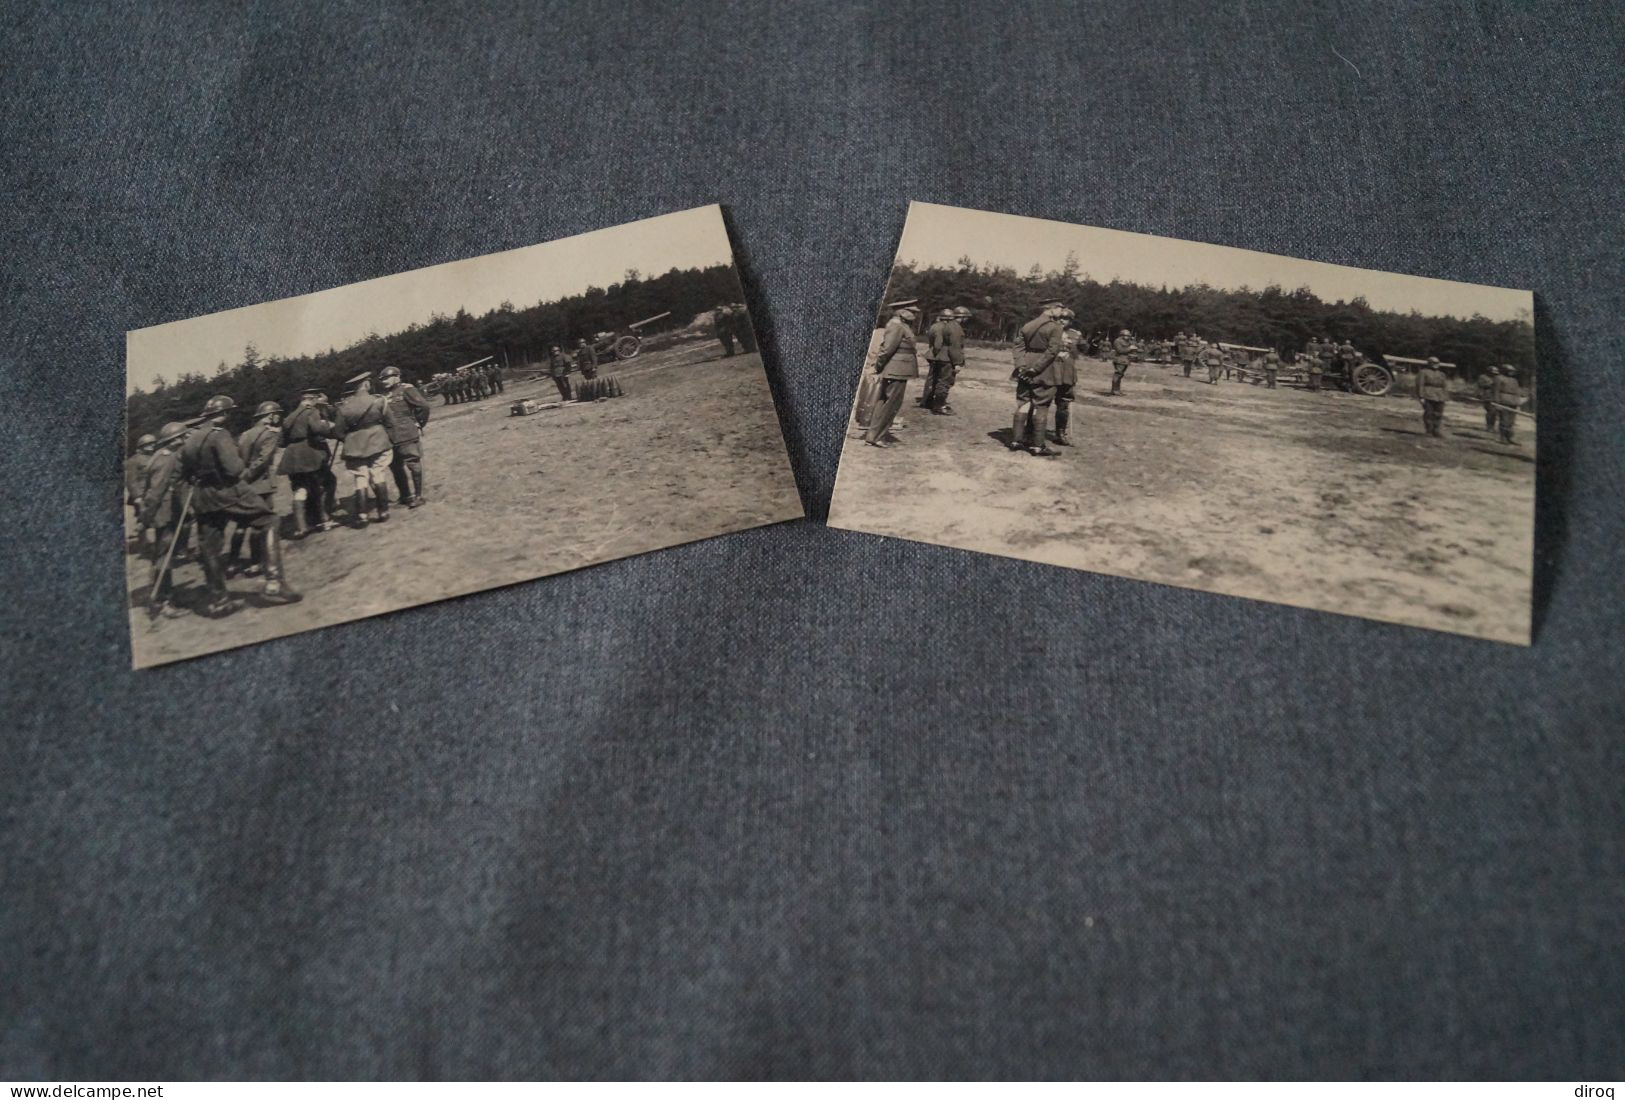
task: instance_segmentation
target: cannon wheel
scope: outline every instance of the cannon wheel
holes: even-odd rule
[[[633,358],[638,354],[641,348],[641,338],[635,335],[628,334],[617,338],[613,344],[614,353],[618,360],[627,360]]]
[[[1367,361],[1354,368],[1351,381],[1356,391],[1369,396],[1383,396],[1388,394],[1393,386],[1393,375],[1387,368]]]

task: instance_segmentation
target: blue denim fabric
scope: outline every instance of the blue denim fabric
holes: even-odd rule
[[[12,3],[0,18],[0,398],[6,474],[0,480],[0,1078],[734,1076],[1613,1077],[1625,1068],[1625,744],[1621,282],[1620,5],[1532,3],[692,4]],[[141,673],[129,672],[118,518],[124,330],[529,243],[718,200],[726,204],[801,486],[814,516],[827,510],[853,377],[910,198],[1212,241],[1356,265],[1537,289],[1541,372],[1538,634],[1529,650],[792,523]]]

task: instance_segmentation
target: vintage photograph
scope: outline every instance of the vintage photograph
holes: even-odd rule
[[[837,527],[1520,644],[1530,643],[1537,411],[1532,296],[1529,292],[1359,269],[1244,250],[982,211],[913,203],[862,368],[828,522]]]
[[[131,332],[127,335],[126,564],[134,667],[157,665],[801,516],[802,507],[719,207],[709,206],[546,243]]]

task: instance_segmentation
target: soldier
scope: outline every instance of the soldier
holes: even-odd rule
[[[572,397],[569,376],[572,368],[570,361],[558,345],[553,345],[549,351],[548,371],[558,390],[562,401],[570,401]]]
[[[1319,341],[1316,355],[1322,374],[1334,368],[1337,348],[1336,343],[1329,338],[1323,335]]]
[[[1318,392],[1322,390],[1322,380],[1324,369],[1324,365],[1319,353],[1319,342],[1312,340],[1306,345],[1301,357],[1304,362],[1308,390]]]
[[[332,455],[326,440],[337,436],[337,425],[325,416],[325,393],[318,388],[308,388],[302,391],[300,404],[286,420],[280,430],[280,443],[284,449],[279,472],[288,477],[292,488],[294,538],[304,538],[310,530],[328,531],[335,525],[329,518],[327,482],[334,478],[331,471]]]
[[[1057,372],[1056,361],[1065,347],[1064,328],[1061,318],[1064,307],[1058,299],[1041,303],[1039,316],[1026,323],[1020,331],[1015,370],[1017,404],[1012,425],[1011,451],[1025,446],[1034,457],[1057,457],[1059,453],[1048,447],[1048,425],[1050,409],[1055,397]]]
[[[403,382],[398,368],[389,365],[380,372],[379,379],[384,403],[383,422],[393,449],[391,467],[400,500],[411,510],[423,505],[422,435],[431,413],[431,406],[415,386]]]
[[[955,309],[943,309],[929,331],[928,371],[924,395],[919,403],[928,410],[938,415],[953,415],[948,396],[964,360],[963,329],[958,320]]]
[[[1422,406],[1424,429],[1428,436],[1442,436],[1442,421],[1448,394],[1448,380],[1437,357],[1429,357],[1425,366],[1418,371],[1416,380],[1417,394]]]
[[[1492,365],[1481,372],[1476,381],[1477,396],[1483,407],[1486,431],[1491,431],[1496,428],[1498,416],[1495,406],[1495,392],[1498,373],[1498,368]]]
[[[1199,350],[1198,343],[1193,335],[1180,331],[1177,335],[1175,343],[1176,354],[1182,368],[1183,376],[1187,378],[1191,377]]]
[[[387,522],[389,501],[388,486],[393,451],[384,421],[384,400],[372,394],[370,374],[363,373],[345,383],[350,392],[337,409],[337,430],[344,447],[343,461],[353,483],[352,510],[356,527],[368,526],[368,501],[370,496],[376,508],[375,522]]]
[[[1494,392],[1494,400],[1498,414],[1497,424],[1501,441],[1509,445],[1515,443],[1514,433],[1518,411],[1524,403],[1524,396],[1513,367],[1508,364],[1501,366]]]
[[[1352,383],[1354,377],[1355,369],[1363,359],[1362,355],[1352,344],[1349,340],[1345,339],[1336,349],[1335,354],[1337,361],[1340,365],[1343,377]]]
[[[265,578],[260,595],[263,601],[275,604],[295,603],[303,597],[287,585],[275,513],[243,479],[244,467],[238,447],[222,426],[227,414],[235,405],[230,397],[218,394],[206,403],[202,414],[210,418],[188,435],[180,450],[180,471],[191,487],[191,499],[199,530],[199,549],[211,600],[202,613],[213,618],[230,614],[241,605],[226,588],[223,549],[225,528],[230,522],[251,528],[261,547]]]
[[[734,331],[742,350],[746,354],[751,354],[757,352],[757,345],[753,328],[747,308],[744,303],[734,303],[732,309],[734,320]]]
[[[168,603],[173,586],[170,572],[159,574],[172,541],[179,552],[186,541],[181,505],[176,500],[174,491],[180,480],[179,452],[187,432],[186,425],[171,421],[160,429],[154,452],[144,470],[140,491],[142,504],[138,517],[142,532],[142,541],[151,562],[147,587],[152,594],[148,613],[154,617],[177,618],[185,613]]]
[[[478,365],[471,365],[465,368],[467,382],[470,393],[474,400],[483,400],[488,394],[488,386],[484,375]]]
[[[596,378],[597,373],[598,359],[595,347],[584,338],[578,338],[575,354],[576,365],[581,372],[584,379],[591,380]]]
[[[1114,395],[1120,395],[1122,380],[1130,366],[1132,356],[1138,349],[1131,337],[1128,329],[1122,329],[1112,345],[1113,351],[1113,375],[1110,392]]]
[[[150,433],[143,433],[137,440],[135,452],[127,458],[124,473],[127,496],[127,503],[131,506],[138,522],[141,513],[142,499],[142,488],[146,470],[157,448],[157,438]]]
[[[1277,389],[1277,379],[1280,366],[1280,358],[1278,352],[1272,349],[1268,351],[1262,363],[1262,368],[1268,389]]]
[[[1199,354],[1199,360],[1207,369],[1209,385],[1216,385],[1219,380],[1220,374],[1225,367],[1226,355],[1215,343],[1206,342]]]
[[[915,336],[912,325],[918,317],[917,300],[911,299],[891,303],[894,314],[885,327],[873,368],[874,373],[880,376],[880,385],[863,439],[867,445],[882,448],[889,447],[886,437],[903,402],[908,380],[919,376],[915,347]]]
[[[1077,379],[1077,368],[1076,359],[1083,334],[1072,325],[1076,314],[1069,307],[1061,310],[1063,327],[1062,334],[1062,348],[1055,361],[1054,431],[1050,437],[1059,445],[1069,447],[1073,445],[1069,435],[1070,411]]]
[[[712,310],[712,322],[714,335],[722,345],[724,357],[732,357],[735,353],[735,346],[732,314],[730,308],[725,304],[719,304]]]
[[[933,397],[941,369],[939,363],[945,368],[948,361],[946,349],[943,343],[943,334],[947,323],[952,319],[953,313],[951,308],[943,308],[926,332],[927,341],[926,362],[927,372],[922,394],[915,404],[934,412]]]
[[[281,406],[271,401],[264,401],[256,408],[253,423],[236,440],[243,466],[242,483],[263,500],[267,509],[274,514],[275,475],[273,465],[280,440]],[[249,528],[240,523],[234,527],[226,563],[228,576],[239,567],[242,544]],[[250,564],[244,575],[256,575],[263,569],[263,548],[257,538],[250,548]]]
[[[489,380],[497,395],[505,394],[505,383],[502,365],[493,359],[489,371]]]

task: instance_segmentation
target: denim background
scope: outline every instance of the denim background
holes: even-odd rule
[[[0,11],[0,212],[4,750],[0,772],[0,1077],[924,1076],[1619,1077],[1625,1070],[1625,728],[1621,391],[1621,6],[1598,3],[637,4],[6,4]],[[803,494],[813,518],[826,511],[854,373],[910,197],[1183,237],[1356,265],[1536,289],[1542,378],[1537,643],[1529,650],[824,529],[814,520],[770,528],[139,674],[129,672],[118,507],[124,330],[720,201],[726,205]]]

